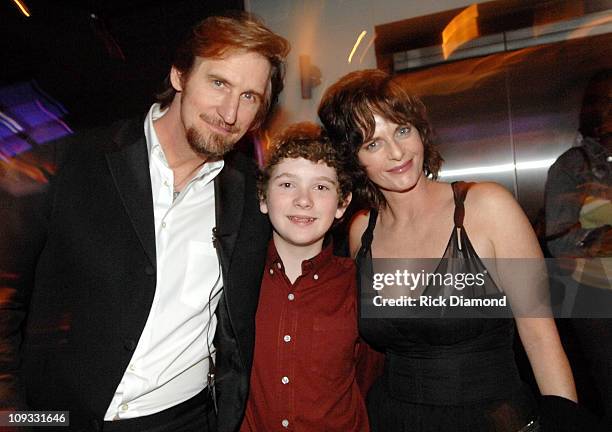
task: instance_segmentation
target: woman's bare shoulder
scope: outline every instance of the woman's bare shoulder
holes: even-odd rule
[[[471,185],[467,194],[465,202],[466,209],[479,219],[495,217],[500,217],[505,219],[514,215],[518,212],[522,213],[522,210],[511,192],[501,185],[493,182],[480,182]]]
[[[490,203],[499,203],[499,201],[514,201],[514,197],[506,188],[499,184],[494,182],[479,182],[471,184],[466,198],[469,199],[475,204],[484,204],[488,201]]]
[[[480,233],[488,239],[494,248],[496,257],[519,257],[536,256],[540,253],[532,227],[526,215],[512,193],[499,184],[489,182],[473,184],[466,197],[466,221],[475,236]]]

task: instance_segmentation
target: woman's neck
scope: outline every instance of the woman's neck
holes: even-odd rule
[[[386,206],[380,210],[381,219],[386,219],[386,223],[391,225],[400,224],[410,224],[415,220],[421,219],[422,215],[427,213],[432,201],[435,187],[435,182],[422,176],[413,188],[407,191],[398,192],[382,191],[386,201]]]

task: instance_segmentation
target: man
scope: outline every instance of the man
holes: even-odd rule
[[[594,75],[590,80],[586,88],[581,109],[579,130],[581,137],[580,145],[571,148],[561,155],[550,168],[546,186],[546,225],[547,245],[553,256],[586,257],[608,257],[612,249],[612,222],[610,204],[612,181],[612,76],[612,70],[606,69]],[[605,287],[610,287],[606,280]]]
[[[219,432],[237,429],[244,411],[254,340],[254,318],[269,232],[268,222],[258,211],[252,163],[236,154],[226,154],[246,132],[261,125],[282,91],[284,63],[289,43],[250,17],[209,17],[198,24],[178,50],[168,79],[168,87],[143,121],[133,121],[73,138],[58,154],[58,169],[43,200],[44,207],[29,208],[25,215],[39,220],[29,222],[0,262],[0,407],[37,410],[69,410],[72,430],[147,431],[212,431],[217,416]]]
[[[571,148],[561,155],[549,169],[545,192],[546,204],[546,233],[547,247],[553,257],[574,259],[574,265],[570,276],[566,277],[565,301],[573,319],[564,324],[564,334],[569,358],[576,373],[576,381],[582,404],[601,416],[603,430],[612,430],[612,315],[612,286],[610,277],[612,268],[612,69],[605,69],[593,75],[586,87],[579,119],[580,145]]]

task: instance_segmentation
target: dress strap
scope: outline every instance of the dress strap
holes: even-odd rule
[[[469,189],[474,183],[469,182],[458,181],[451,184],[453,191],[455,204],[454,217],[454,221],[455,227],[462,228],[465,214],[464,204],[465,198]]]
[[[378,209],[370,209],[368,225],[362,236],[361,242],[362,248],[370,249],[373,237],[373,231],[375,227],[377,219],[378,213]]]

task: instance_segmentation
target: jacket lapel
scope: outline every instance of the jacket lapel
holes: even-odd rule
[[[145,138],[143,131],[143,121],[133,121],[123,125],[114,136],[112,146],[107,153],[107,162],[112,176],[126,210],[143,248],[153,266],[156,266],[156,254],[152,192],[149,169],[149,163]]]
[[[221,250],[224,256],[225,262],[229,264],[234,250],[242,217],[244,202],[244,192],[245,182],[244,175],[226,162],[226,163],[220,174],[215,179],[215,213],[217,234],[217,238],[221,244]]]

